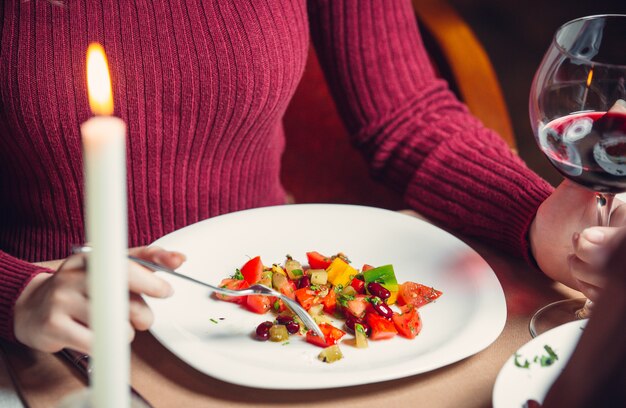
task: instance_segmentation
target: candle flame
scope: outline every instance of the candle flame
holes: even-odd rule
[[[586,83],[587,87],[589,87],[591,83],[593,75],[593,68],[591,69],[590,70],[588,74],[587,82]]]
[[[91,43],[87,51],[87,83],[90,108],[95,115],[111,115],[113,112],[113,100],[111,83],[106,55],[102,46],[97,43]]]

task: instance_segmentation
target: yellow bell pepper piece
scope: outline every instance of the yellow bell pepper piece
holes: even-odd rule
[[[280,266],[276,264],[273,264],[271,268],[273,273],[278,273],[286,276],[287,274],[284,269]]]
[[[352,267],[340,258],[335,258],[326,270],[328,273],[328,282],[335,286],[339,286],[340,285],[344,287],[350,284],[351,280],[358,274],[358,271]]]

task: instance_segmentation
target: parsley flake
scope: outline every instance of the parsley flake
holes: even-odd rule
[[[530,363],[528,359],[524,359],[523,364],[520,359],[522,356],[516,353],[514,356],[514,362],[515,366],[528,369],[531,364],[538,364],[542,367],[547,367],[552,365],[558,360],[558,356],[550,346],[544,344],[544,349],[547,353],[547,355],[535,355],[532,359]]]
[[[240,270],[238,269],[237,268],[234,275],[232,275],[232,279],[240,280],[244,280],[244,278]]]
[[[558,361],[558,357],[551,347],[547,345],[544,345],[544,349],[548,352],[548,356],[542,355],[540,359],[540,364],[542,367],[546,367],[552,365],[557,359]]]
[[[530,364],[528,360],[526,358],[523,364],[517,359],[522,356],[516,353],[515,355],[514,362],[515,366],[522,368],[529,368]]]
[[[347,302],[355,299],[355,296],[351,295],[339,294],[337,298],[337,301],[341,306],[346,307],[347,307]]]

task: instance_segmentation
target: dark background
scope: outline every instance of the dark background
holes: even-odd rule
[[[542,155],[536,146],[528,117],[528,96],[533,75],[557,28],[562,24],[572,19],[593,14],[626,14],[626,0],[589,0],[583,1],[569,0],[516,0],[448,0],[467,22],[484,46],[493,64],[500,81],[513,124],[520,156],[527,162],[530,167],[554,185],[558,184],[562,178]]]

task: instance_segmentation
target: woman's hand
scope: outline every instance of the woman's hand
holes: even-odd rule
[[[595,193],[566,180],[558,186],[552,195],[542,203],[531,226],[529,234],[531,249],[538,265],[546,275],[572,288],[580,291],[592,301],[597,299],[599,291],[605,284],[605,276],[600,271],[608,253],[616,239],[626,225],[626,205],[619,200],[615,199],[610,223],[612,227],[592,227],[598,224]]]
[[[84,254],[69,256],[54,274],[42,273],[33,278],[16,301],[14,317],[14,329],[17,340],[30,347],[47,352],[55,352],[67,347],[83,352],[89,353],[91,347],[93,334],[89,326],[89,304],[85,258]],[[129,262],[129,288],[130,292],[129,315],[129,342],[134,336],[135,330],[147,330],[153,322],[153,314],[140,295],[164,298],[172,295],[173,290],[170,285],[147,269],[133,262]],[[185,259],[184,255],[176,252],[167,251],[157,247],[140,247],[129,250],[132,255],[173,268],[179,267]]]
[[[611,222],[612,225],[621,225],[621,227],[591,227],[584,230],[579,234],[574,234],[573,241],[574,253],[570,259],[570,269],[573,277],[579,281],[583,289],[581,290],[590,300],[595,301],[598,297],[602,288],[606,287],[608,278],[606,274],[598,271],[605,271],[605,264],[610,254],[626,234],[626,205],[620,205],[613,214],[612,218],[616,220]]]

